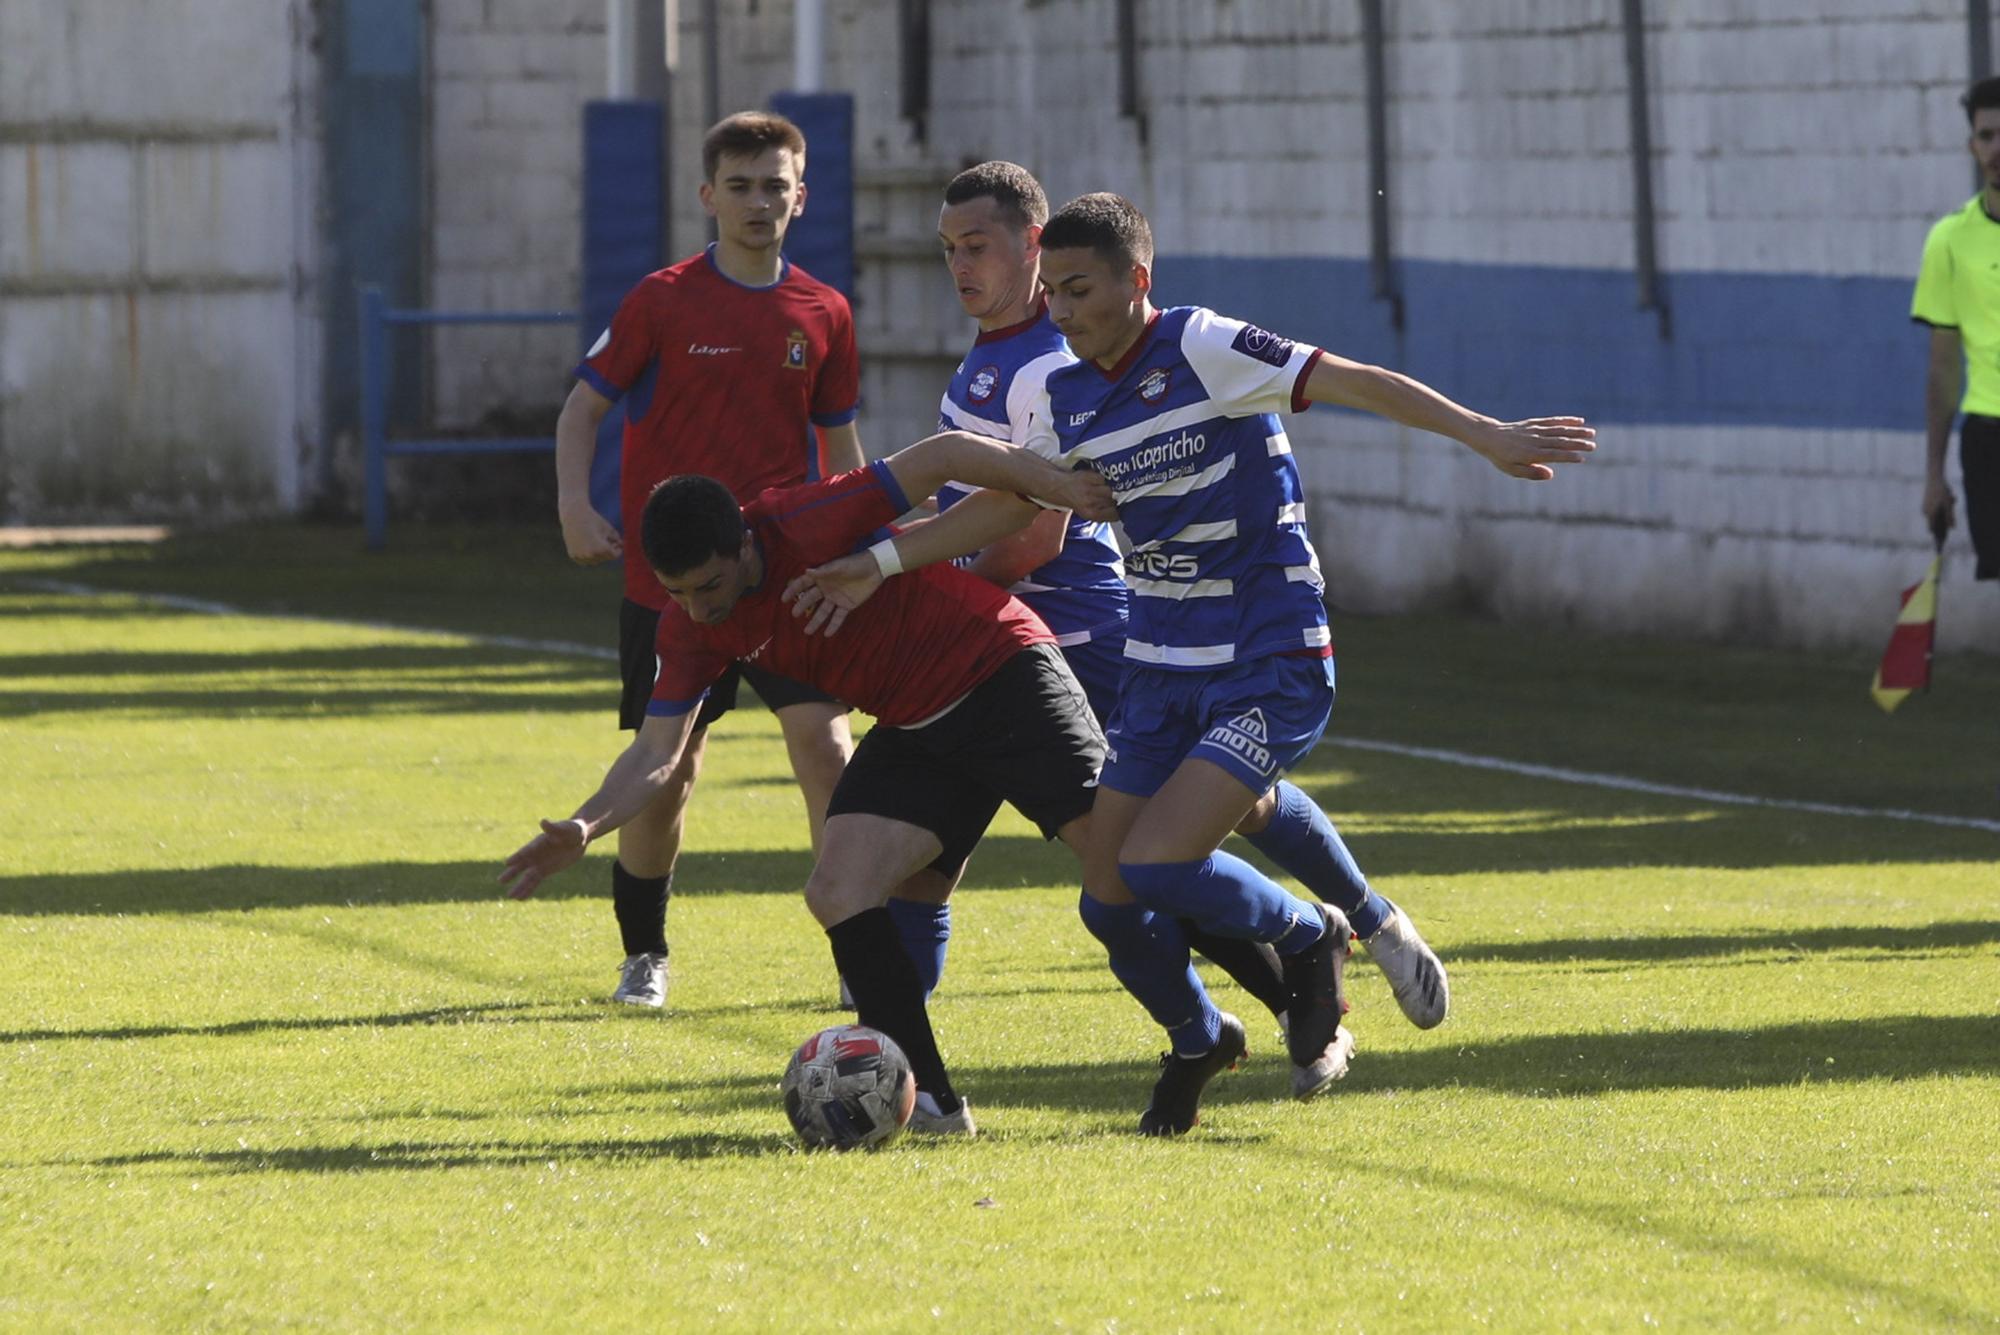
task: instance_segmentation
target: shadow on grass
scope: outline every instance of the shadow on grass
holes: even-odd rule
[[[568,1141],[494,1141],[450,1142],[392,1141],[379,1144],[297,1146],[269,1149],[155,1151],[80,1161],[52,1161],[49,1166],[70,1166],[79,1162],[93,1168],[119,1168],[150,1165],[176,1166],[192,1173],[351,1173],[369,1171],[420,1171],[446,1168],[526,1166],[581,1160],[699,1159],[780,1155],[800,1152],[787,1130],[758,1135],[698,1132],[654,1137]]]
[[[1549,1097],[1663,1089],[1723,1090],[1934,1077],[2000,1075],[2000,1017],[1902,1015],[1841,1022],[1815,1022],[1742,1029],[1701,1029],[1524,1036],[1459,1047],[1360,1055],[1348,1080],[1352,1090],[1478,1088],[1509,1094]]]
[[[1519,940],[1515,941],[1452,943],[1444,952],[1449,966],[1464,963],[1569,963],[1586,961],[1633,962],[1662,961],[1755,954],[1801,957],[1820,953],[1889,952],[1925,954],[2000,944],[2000,921],[1964,920],[1905,926],[1802,927],[1795,929],[1748,929],[1717,934]]]
[[[1370,1051],[1364,1038],[1349,1075],[1332,1097],[1343,1098],[1378,1090],[1483,1089],[1512,1096],[1554,1097],[1629,1091],[1692,1089],[1730,1090],[1950,1076],[2000,1076],[2000,1017],[1903,1015],[1846,1022],[1821,1022],[1751,1028],[1542,1035],[1502,1038],[1476,1045],[1397,1052]],[[1144,1102],[1155,1068],[1149,1064],[1123,1063],[1108,1065],[1001,1066],[955,1072],[955,1078],[981,1105],[1137,1110]],[[1211,1100],[1226,1103],[1234,1097],[1280,1097],[1288,1087],[1287,1067],[1274,1039],[1259,1043],[1253,1028],[1252,1056],[1244,1071],[1214,1084]]]
[[[150,871],[0,876],[0,915],[50,915],[177,914],[316,906],[374,907],[506,900],[495,878],[516,840],[501,838],[490,862],[374,863],[322,868],[287,868],[244,865]],[[768,893],[801,895],[814,861],[809,849],[684,851],[674,874],[673,895]],[[1030,836],[994,836],[984,844],[987,873],[976,863],[963,884],[972,888],[1013,888],[1024,874],[1047,878],[1026,883],[1072,886],[1077,864],[1067,851]],[[609,861],[594,859],[555,878],[536,891],[538,900],[609,899]],[[516,835],[532,833],[532,822],[524,819]]]
[[[291,1031],[320,1031],[353,1028],[363,1029],[501,1022],[513,1023],[528,1019],[573,1022],[591,1017],[573,1007],[556,1008],[542,1004],[522,1002],[443,1007],[381,1015],[253,1018],[203,1025],[145,1025],[82,1029],[36,1029],[0,1031],[0,1044],[81,1040],[141,1040],[184,1037],[229,1037]]]
[[[59,679],[50,685],[0,692],[0,719],[113,711],[179,718],[227,719],[258,712],[294,714],[309,708],[314,717],[352,717],[391,713],[454,714],[472,712],[609,713],[615,700],[615,682],[606,663],[494,647],[399,644],[245,654],[188,652],[150,653],[102,652],[41,655],[0,655],[0,681],[33,675]],[[200,678],[228,675],[244,680],[203,683]]]
[[[1536,1036],[1501,1040],[1471,1048],[1361,1055],[1335,1098],[1351,1098],[1371,1091],[1473,1088],[1526,1097],[1584,1096],[1616,1091],[1751,1089],[1957,1075],[2000,1075],[2000,1018],[1903,1015],[1850,1023],[1814,1023],[1751,1029]],[[452,1142],[397,1140],[366,1144],[153,1151],[91,1159],[46,1160],[44,1167],[170,1165],[192,1172],[348,1172],[546,1164],[551,1161],[765,1156],[797,1150],[780,1125],[769,1134],[687,1131],[653,1137]],[[955,1073],[960,1086],[982,1108],[1060,1109],[1085,1115],[1084,1133],[1124,1138],[1147,1097],[1156,1067],[1150,1062],[1124,1062],[962,1067]],[[553,1091],[569,1111],[609,1111],[693,1120],[709,1115],[764,1109],[779,1119],[774,1077],[735,1075],[714,1079],[622,1080]],[[1204,1106],[1215,1112],[1237,1103],[1284,1101],[1289,1085],[1283,1059],[1263,1055],[1212,1085]],[[425,1119],[480,1120],[444,1108],[381,1114],[369,1120]]]

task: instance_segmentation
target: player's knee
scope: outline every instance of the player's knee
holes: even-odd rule
[[[1132,943],[1133,934],[1142,929],[1145,910],[1135,903],[1117,904],[1106,903],[1086,891],[1079,896],[1078,911],[1086,929],[1112,952],[1117,953],[1127,949]]]
[[[1251,809],[1235,827],[1236,832],[1247,837],[1261,833],[1269,827],[1278,806],[1278,788],[1274,786],[1261,795]]]
[[[851,745],[843,730],[841,737],[818,731],[788,740],[788,755],[795,775],[802,783],[829,794],[843,771],[851,753]]]
[[[804,891],[808,909],[823,927],[830,927],[868,909],[880,906],[887,898],[879,889],[842,877],[816,872],[808,880]]]
[[[1119,863],[1118,870],[1120,878],[1138,900],[1150,908],[1180,913],[1182,901],[1198,878],[1205,859],[1198,861],[1163,863]]]

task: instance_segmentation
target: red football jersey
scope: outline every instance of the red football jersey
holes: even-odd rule
[[[611,322],[575,372],[601,394],[625,403],[621,489],[627,598],[658,609],[668,602],[644,560],[637,538],[639,515],[650,492],[668,476],[698,473],[717,478],[744,504],[770,488],[796,486],[817,473],[817,426],[841,426],[853,420],[858,410],[859,372],[851,311],[843,295],[786,261],[779,281],[757,289],[733,281],[716,268],[711,249],[646,277],[626,296]]]
[[[691,711],[737,658],[775,673],[811,685],[889,725],[902,726],[926,720],[968,693],[1026,645],[1054,642],[1054,636],[1031,610],[1006,592],[946,563],[891,578],[832,637],[804,634],[802,621],[779,596],[790,581],[806,569],[843,555],[911,507],[887,466],[879,462],[820,482],[766,493],[743,510],[764,562],[763,581],[739,600],[728,619],[717,625],[697,625],[671,600],[660,619],[656,644],[660,668],[648,714],[675,715]]]

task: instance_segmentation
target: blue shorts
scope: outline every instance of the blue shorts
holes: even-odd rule
[[[1101,726],[1108,726],[1119,697],[1121,681],[1130,663],[1124,654],[1124,635],[1115,634],[1062,648],[1063,654],[1084,690],[1091,708]]]
[[[1218,765],[1260,796],[1313,749],[1326,728],[1334,694],[1333,659],[1281,654],[1206,672],[1189,672],[1134,665],[1127,672],[1118,705],[1107,728],[1109,754],[1099,780],[1101,787],[1150,798],[1184,760],[1197,757]]]

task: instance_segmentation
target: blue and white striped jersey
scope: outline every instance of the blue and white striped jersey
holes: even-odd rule
[[[970,431],[1007,442],[1020,442],[1028,423],[1028,408],[1039,398],[1048,373],[1076,361],[1045,312],[1022,324],[981,334],[957,370],[940,404],[940,428]],[[1008,590],[1038,614],[1064,647],[1122,633],[1128,595],[1121,571],[1121,555],[1107,524],[1071,517],[1062,552]],[[940,511],[969,494],[971,489],[952,483],[938,489]]]
[[[1200,670],[1281,653],[1331,652],[1320,568],[1306,532],[1303,486],[1277,413],[1304,410],[1298,391],[1320,351],[1197,306],[1161,310],[1136,345],[1113,371],[1082,361],[1050,372],[1020,442],[1063,466],[1091,466],[1112,484],[1131,551],[1125,561],[1131,601],[1127,658],[1168,668]]]

